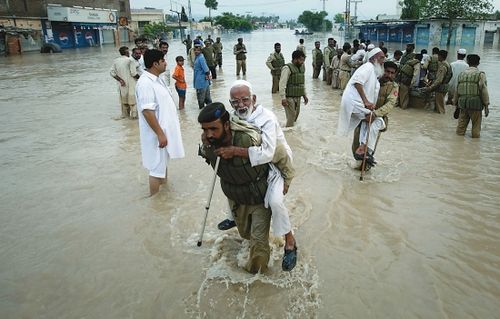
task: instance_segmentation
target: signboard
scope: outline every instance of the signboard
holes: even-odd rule
[[[98,23],[113,23],[113,24],[117,22],[116,14],[116,10],[114,11],[92,9],[88,9],[69,7],[51,6],[47,6],[48,19],[52,21],[73,22]]]

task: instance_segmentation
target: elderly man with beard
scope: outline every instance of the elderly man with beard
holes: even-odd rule
[[[398,67],[394,62],[389,61],[384,63],[384,75],[379,80],[380,84],[380,88],[375,108],[372,114],[372,122],[383,121],[385,128],[376,132],[376,128],[382,125],[372,125],[370,132],[370,137],[368,147],[373,150],[375,149],[376,138],[381,131],[385,131],[388,123],[388,118],[387,116],[398,103],[399,85],[394,81]],[[356,154],[364,155],[366,144],[366,136],[361,136],[360,133],[361,124],[355,130],[352,146],[353,155],[359,158]]]
[[[283,271],[290,271],[295,267],[297,255],[296,241],[293,235],[288,210],[284,204],[284,196],[288,191],[294,172],[292,164],[292,152],[286,140],[275,114],[256,103],[256,96],[252,92],[252,86],[248,81],[238,80],[231,86],[230,95],[230,102],[239,121],[235,124],[235,118],[231,122],[231,128],[235,128],[236,124],[245,126],[250,125],[261,133],[261,144],[239,149],[222,147],[217,152],[224,160],[236,155],[249,159],[252,167],[264,164],[269,164],[268,186],[264,202],[265,208],[269,207],[272,211],[273,233],[277,236],[284,236],[285,240],[284,254],[282,265]],[[232,216],[219,224],[218,229],[225,230],[235,226]]]
[[[221,103],[211,103],[200,112],[198,119],[202,126],[203,132],[202,137],[203,145],[200,149],[199,154],[204,157],[214,168],[217,156],[221,158],[217,173],[220,177],[222,190],[228,198],[238,231],[243,238],[250,240],[250,255],[245,269],[251,273],[266,272],[270,258],[269,233],[271,214],[270,207],[266,207],[266,199],[268,195],[269,171],[273,169],[271,165],[264,163],[254,165],[248,155],[249,148],[256,147],[262,144],[262,136],[257,128],[235,117],[230,118],[229,114]],[[294,249],[287,254],[285,249],[285,255],[282,266],[284,271],[290,271],[296,264],[296,249],[294,241]],[[286,151],[282,151],[281,160],[287,160]],[[245,98],[239,98],[240,103],[245,103]]]
[[[385,55],[380,48],[376,48],[368,52],[368,62],[359,67],[349,81],[342,96],[337,132],[337,134],[347,136],[348,133],[353,131],[363,120],[372,121],[370,128],[370,140],[368,140],[368,163],[374,162],[372,155],[374,142],[375,144],[376,134],[371,134],[372,131],[377,132],[385,128],[385,122],[380,118],[373,119],[371,115],[375,108],[380,88],[380,84],[378,80],[384,73],[383,63],[385,59]],[[368,122],[362,122],[360,133],[362,137],[367,135]],[[360,153],[356,151],[354,156],[358,160]],[[361,160],[363,155],[361,154]]]

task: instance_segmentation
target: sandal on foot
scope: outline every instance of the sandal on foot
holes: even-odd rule
[[[290,271],[296,266],[297,256],[297,246],[296,248],[295,244],[293,249],[289,250],[285,248],[284,250],[284,254],[282,262],[282,270],[285,271]]]
[[[235,221],[227,219],[224,220],[217,225],[219,226],[217,226],[219,230],[228,230],[234,227],[236,227],[236,225]]]

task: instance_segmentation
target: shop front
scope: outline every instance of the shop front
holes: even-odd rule
[[[62,48],[79,48],[97,46],[106,43],[113,43],[118,40],[114,36],[117,29],[117,10],[93,9],[47,5],[48,20],[44,27],[44,32],[47,42],[57,43]]]

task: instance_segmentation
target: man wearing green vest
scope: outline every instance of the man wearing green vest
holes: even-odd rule
[[[323,81],[327,81],[327,85],[331,85],[333,69],[331,67],[331,63],[333,58],[335,54],[336,41],[332,38],[328,38],[328,45],[324,48],[323,57],[324,64],[323,69]]]
[[[315,43],[315,47],[312,51],[312,55],[313,79],[317,79],[318,78],[321,71],[321,69],[323,65],[323,53],[320,48],[320,43],[321,42],[317,41]]]
[[[207,64],[210,70],[212,77],[214,81],[217,77],[216,68],[215,51],[210,40],[207,38],[204,42],[205,46],[206,47],[202,48],[202,52],[205,58]]]
[[[269,164],[252,166],[249,159],[237,152],[260,144],[260,133],[256,130],[231,130],[230,117],[222,103],[211,103],[199,112],[198,120],[203,130],[202,139],[203,145],[200,149],[199,155],[205,158],[211,166],[215,167],[216,160],[219,155],[217,149],[231,147],[234,151],[234,155],[230,158],[221,157],[217,173],[220,178],[221,187],[229,202],[240,236],[250,241],[250,252],[248,261],[245,268],[249,273],[266,272],[270,256],[269,238],[271,215],[271,209],[264,207],[264,200],[268,185],[267,178],[269,171]]]
[[[243,38],[238,38],[237,41],[238,41],[236,45],[234,46],[233,51],[233,52],[236,57],[236,75],[239,76],[241,71],[243,72],[243,76],[247,75],[246,74],[246,56],[247,50],[246,52],[246,47],[243,43]]]
[[[477,69],[481,57],[475,54],[469,54],[466,59],[469,66],[467,69],[460,73],[458,80],[458,85],[453,100],[460,110],[456,132],[457,135],[464,135],[469,122],[472,121],[472,138],[479,138],[480,136],[482,117],[482,110],[484,109],[485,118],[489,116],[489,98],[485,73]]]
[[[293,127],[300,113],[300,107],[301,97],[303,97],[306,106],[308,102],[308,99],[305,88],[305,79],[304,75],[305,71],[304,63],[305,59],[305,55],[301,50],[297,50],[292,53],[292,62],[287,64],[282,69],[279,84],[279,89],[282,105],[285,109],[286,117],[286,127]]]
[[[217,37],[215,43],[213,44],[213,48],[215,53],[216,59],[216,63],[219,67],[220,70],[222,67],[222,54],[223,46],[221,42],[221,38],[219,37]]]
[[[430,86],[425,87],[425,92],[435,92],[435,110],[437,113],[444,114],[445,112],[445,103],[444,99],[448,91],[448,84],[451,79],[452,75],[452,70],[450,64],[446,60],[448,52],[445,50],[440,50],[438,54],[438,59],[439,63],[438,70],[436,75],[436,79],[432,82]]]
[[[281,43],[274,43],[274,52],[270,54],[266,62],[267,67],[271,70],[272,80],[272,94],[278,92],[279,88],[279,84],[281,73],[281,68],[284,66],[285,62],[283,54],[281,52]]]

